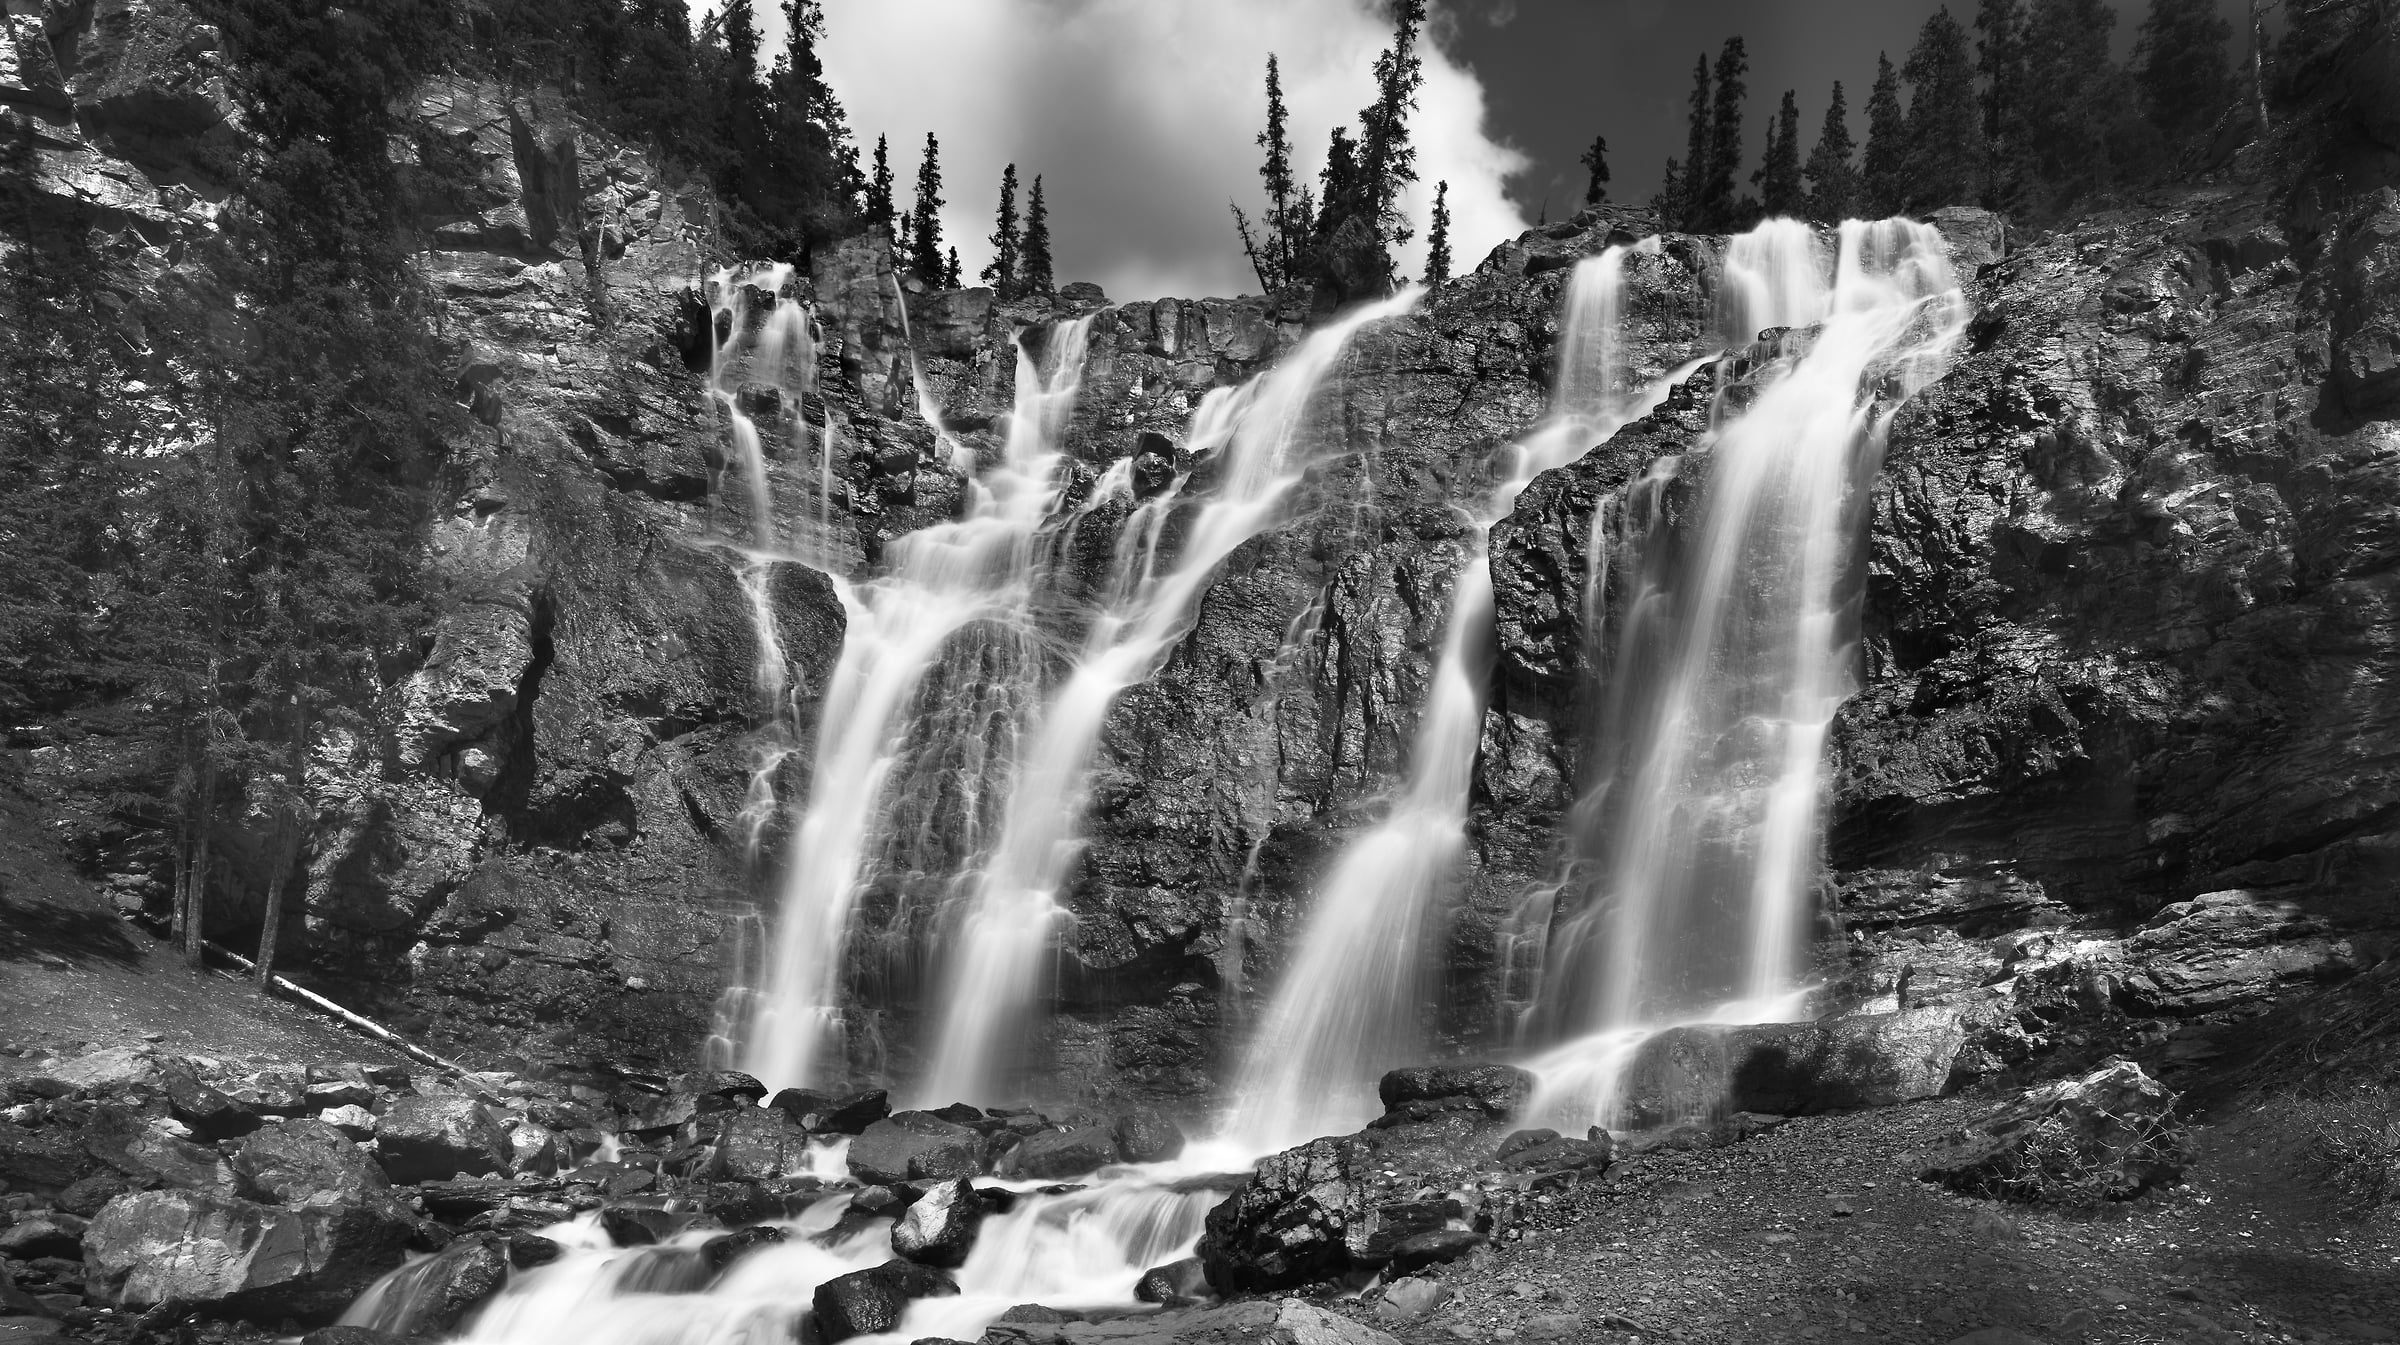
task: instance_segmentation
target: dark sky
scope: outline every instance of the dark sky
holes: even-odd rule
[[[1712,58],[1727,36],[1742,35],[1750,62],[1745,130],[1751,169],[1763,145],[1765,123],[1787,88],[1798,91],[1804,151],[1815,142],[1833,80],[1844,82],[1853,134],[1864,142],[1864,105],[1879,48],[1900,65],[1920,26],[1941,4],[1934,0],[1459,0],[1453,52],[1480,75],[1490,103],[1490,131],[1528,153],[1535,166],[1511,186],[1529,219],[1538,215],[1547,189],[1553,218],[1576,208],[1585,182],[1577,161],[1595,133],[1609,137],[1613,200],[1644,201],[1655,190],[1665,158],[1682,155],[1693,59],[1705,50]],[[2116,0],[2118,55],[2127,55],[2148,0]],[[2245,0],[2217,0],[2238,35],[2247,11]],[[1950,9],[1963,25],[1971,25],[1975,0],[1955,0]]]

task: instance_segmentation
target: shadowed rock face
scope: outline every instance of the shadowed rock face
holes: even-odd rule
[[[2293,190],[2268,184],[2278,147],[2143,216],[2100,217],[2007,252],[1989,216],[1944,212],[1978,311],[1953,373],[1899,414],[1875,494],[1862,583],[1866,686],[1836,723],[1828,893],[1857,955],[1839,987],[1871,999],[1903,958],[1926,966],[1919,992],[2000,974],[2017,931],[2071,925],[2113,941],[2088,958],[2144,1012],[2205,1012],[2372,959],[2400,900],[2400,569],[2393,188],[2389,37],[2323,43],[2324,117],[2288,133],[2327,147]],[[325,988],[456,1050],[679,1067],[693,1059],[788,838],[770,827],[756,869],[735,843],[760,723],[748,605],[718,538],[746,518],[702,384],[710,320],[692,285],[719,256],[709,197],[577,120],[556,100],[453,80],[421,90],[418,113],[482,167],[475,190],[423,205],[424,260],[478,425],[454,450],[455,505],[427,539],[423,571],[444,612],[387,704],[318,743],[304,935]],[[1238,1009],[1275,979],[1318,874],[1401,772],[1468,534],[1455,511],[1542,411],[1570,263],[1648,225],[1607,210],[1510,241],[1407,318],[1368,332],[1311,416],[1323,453],[1292,522],[1240,549],[1199,603],[1193,632],[1154,679],[1125,693],[1102,734],[1048,1051],[1061,1091],[1188,1097],[1210,1086]],[[1096,309],[1063,495],[1080,503],[1109,462],[1136,453],[1154,491],[1203,392],[1253,375],[1302,334],[1306,298],[995,304],[983,293],[905,294],[877,240],[818,254],[788,289],[818,303],[820,392],[803,409],[839,442],[824,506],[835,569],[873,562],[896,536],[957,512],[965,486],[919,415],[901,325],[906,304],[929,389],[955,436],[980,454],[1001,442],[1017,332]],[[1526,887],[1553,877],[1556,823],[1574,796],[1589,663],[1581,611],[1593,508],[1663,456],[1704,448],[1709,401],[1692,385],[1575,465],[1540,477],[1492,537],[1498,636],[1463,886],[1448,928],[1442,1046],[1491,1034],[1498,929]],[[173,240],[214,226],[206,194],[162,185],[233,124],[214,41],[172,0],[77,8],[76,70],[58,70],[38,20],[10,19],[0,93],[37,113],[42,202],[95,201],[135,310],[175,294]],[[166,841],[81,788],[143,752],[140,729],[66,744],[29,768],[94,871],[163,908]],[[1676,235],[1627,263],[1633,362],[1655,376],[1710,345],[1706,297],[1722,241]],[[775,779],[785,801],[804,793],[817,703],[846,626],[831,578],[787,563],[769,589],[803,737]],[[795,516],[819,499],[817,450],[769,432],[768,479]],[[861,1068],[908,1063],[915,1025],[883,999],[860,1005]],[[1059,584],[1072,595],[1097,581],[1125,508],[1112,502],[1078,531]],[[923,881],[895,876],[864,903],[872,925]],[[220,895],[231,929],[258,908],[247,887]]]

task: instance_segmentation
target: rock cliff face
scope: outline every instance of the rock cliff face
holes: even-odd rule
[[[2400,907],[2400,207],[2390,106],[2356,95],[2292,135],[2344,156],[2342,188],[2269,189],[2270,146],[2224,183],[2006,249],[1988,216],[1945,219],[1978,312],[1954,372],[1900,415],[1875,495],[1862,611],[1867,684],[1837,725],[1828,894],[1851,950],[1846,991],[1884,994],[1899,963],[1959,989],[2026,962],[2024,930],[2048,930],[2141,1014],[2216,1012],[2380,956]],[[742,511],[704,375],[711,322],[698,286],[720,257],[707,193],[579,121],[557,101],[456,79],[421,91],[417,113],[482,166],[478,192],[422,206],[423,272],[461,349],[458,392],[482,428],[455,448],[456,504],[425,547],[445,613],[369,735],[326,734],[310,769],[323,806],[309,851],[305,933],[314,974],[457,1050],[669,1066],[694,1058],[780,858],[747,859],[737,823],[767,712],[752,692],[757,645],[725,536]],[[1103,734],[1050,1050],[1064,1091],[1196,1095],[1221,1068],[1229,1031],[1280,967],[1317,875],[1398,778],[1469,534],[1455,511],[1542,410],[1570,265],[1644,222],[1603,211],[1507,243],[1409,317],[1368,332],[1312,416],[1325,451],[1293,520],[1234,554],[1161,674],[1122,697]],[[919,412],[902,318],[949,432],[978,452],[996,449],[1019,333],[1068,314],[1093,314],[1084,389],[1067,438],[1070,501],[1127,454],[1172,467],[1199,396],[1260,370],[1301,335],[1307,312],[1259,298],[1120,304],[1073,285],[1055,303],[996,305],[988,292],[911,293],[882,248],[864,239],[816,257],[784,290],[815,305],[821,394],[806,409],[843,446],[820,483],[814,448],[770,440],[769,481],[780,499],[823,508],[839,570],[957,509],[965,485]],[[1708,400],[1694,384],[1584,459],[1539,480],[1493,538],[1499,628],[1463,899],[1448,930],[1445,1036],[1486,1036],[1498,1018],[1501,929],[1526,889],[1552,876],[1557,819],[1573,797],[1589,671],[1581,606],[1593,507],[1664,454],[1705,450]],[[180,238],[212,227],[211,189],[191,172],[210,139],[237,135],[214,35],[169,0],[109,0],[4,20],[0,98],[34,123],[42,200],[90,206],[125,256],[128,303],[170,303]],[[24,775],[129,909],[164,900],[162,847],[94,786],[138,756],[138,732],[96,708],[22,755]],[[1628,262],[1636,366],[1653,377],[1716,344],[1707,304],[1723,241],[1674,235]],[[804,738],[776,779],[791,800],[846,618],[827,574],[784,563],[769,591]],[[2321,55],[2349,90],[2393,84],[2389,36]],[[1121,511],[1097,511],[1063,583],[1092,582]],[[905,1064],[906,1015],[887,1034]]]

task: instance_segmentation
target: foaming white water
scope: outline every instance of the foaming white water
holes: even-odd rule
[[[591,1213],[540,1230],[564,1250],[551,1264],[518,1272],[456,1339],[463,1345],[778,1345],[794,1340],[818,1286],[840,1276],[891,1260],[890,1219],[870,1220],[839,1236],[834,1233],[851,1197],[834,1193],[797,1218],[776,1223],[785,1239],[748,1250],[719,1274],[700,1250],[721,1228],[693,1229],[652,1246],[617,1248]],[[901,1345],[926,1336],[972,1339],[1011,1306],[1031,1302],[1066,1308],[1135,1307],[1134,1288],[1144,1271],[1192,1254],[1209,1208],[1223,1197],[1221,1185],[1192,1179],[1249,1165],[1250,1157],[1199,1146],[1175,1162],[1106,1169],[1081,1190],[1046,1195],[1027,1183],[986,1183],[1016,1191],[1014,1208],[986,1218],[967,1262],[953,1273],[959,1294],[914,1301],[894,1332],[852,1338],[870,1345]],[[346,1310],[342,1323],[383,1329],[400,1326],[428,1287],[412,1266],[385,1276]]]
[[[953,636],[974,622],[1022,617],[1034,582],[1037,533],[1056,507],[1059,433],[1079,388],[1090,318],[1069,321],[1048,344],[1051,367],[1046,376],[1020,344],[1015,401],[1001,460],[969,482],[970,502],[964,518],[918,530],[892,543],[889,571],[867,582],[835,581],[849,626],[825,696],[809,799],[795,827],[764,983],[752,997],[739,1064],[772,1088],[817,1082],[839,1050],[838,982],[850,920],[886,813],[884,791],[899,761],[917,691]],[[920,378],[919,397],[930,424],[942,423]],[[963,445],[951,444],[952,457],[972,463]]]
[[[1625,587],[1590,792],[1578,808],[1580,853],[1596,886],[1555,935],[1543,999],[1576,1040],[1538,1060],[1554,1121],[1608,1120],[1621,1061],[1649,1033],[1683,1022],[1766,1022],[1800,1012],[1801,955],[1820,838],[1823,752],[1833,713],[1854,690],[1855,578],[1866,488],[1878,467],[1890,413],[1943,370],[1966,317],[1939,234],[1928,226],[1894,220],[1844,224],[1831,283],[1813,290],[1795,268],[1818,251],[1778,221],[1729,250],[1719,323],[1730,329],[1823,323],[1752,376],[1749,398],[1682,470],[1706,468],[1685,536],[1657,524],[1658,510],[1624,535],[1615,566]]]
[[[930,1100],[996,1100],[1017,1082],[1007,1078],[1005,1044],[1022,1042],[1039,989],[1042,958],[1060,911],[1055,895],[1076,855],[1092,750],[1109,710],[1122,690],[1150,676],[1191,627],[1196,599],[1229,554],[1282,519],[1287,498],[1315,459],[1304,423],[1311,401],[1361,329],[1412,310],[1423,292],[1414,287],[1378,303],[1366,305],[1314,333],[1270,370],[1236,390],[1211,394],[1197,411],[1190,439],[1195,455],[1213,458],[1213,492],[1199,505],[1172,561],[1161,570],[1155,557],[1165,502],[1153,501],[1125,524],[1105,609],[1094,620],[1072,673],[1048,700],[1012,783],[1000,836],[946,965],[934,1062],[917,1092]]]
[[[1442,648],[1411,749],[1409,773],[1384,820],[1351,840],[1326,874],[1291,963],[1246,1051],[1226,1132],[1263,1150],[1361,1124],[1376,1113],[1372,1083],[1381,1070],[1409,1061],[1421,1048],[1426,962],[1461,857],[1492,642],[1493,592],[1487,553],[1489,530],[1538,474],[1577,459],[1655,405],[1665,386],[1629,390],[1620,330],[1626,248],[1612,247],[1579,263],[1567,289],[1552,409],[1541,425],[1509,449],[1501,479],[1469,507],[1470,534],[1454,589]]]

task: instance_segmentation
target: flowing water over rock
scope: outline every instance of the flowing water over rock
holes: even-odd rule
[[[1500,479],[1477,499],[1463,502],[1475,531],[1457,578],[1441,651],[1410,757],[1410,769],[1384,821],[1352,840],[1322,882],[1302,943],[1250,1045],[1236,1093],[1228,1132],[1263,1150],[1360,1123],[1373,1114],[1373,1079],[1424,1049],[1419,1023],[1434,925],[1450,896],[1464,841],[1473,764],[1479,747],[1492,635],[1492,583],[1486,556],[1489,530],[1536,475],[1573,459],[1646,410],[1658,390],[1628,390],[1618,329],[1626,249],[1614,246],[1579,264],[1568,289],[1552,409],[1544,422],[1508,451]]]
[[[1735,371],[1719,403],[1720,433],[1683,468],[1688,513],[1670,523],[1657,506],[1654,480],[1619,510],[1610,573],[1618,594],[1597,747],[1571,848],[1587,892],[1554,931],[1542,1009],[1557,1029],[1581,1037],[1533,1063],[1545,1081],[1544,1114],[1584,1123],[1612,1120],[1614,1077],[1627,1050],[1651,1029],[1683,1022],[1773,1022],[1797,1016],[1806,920],[1820,859],[1825,736],[1835,710],[1856,687],[1855,633],[1865,489],[1880,462],[1883,430],[1894,410],[1938,374],[1966,318],[1939,236],[1928,225],[1846,223],[1829,285],[1807,229],[1777,221],[1733,242],[1719,299],[1721,329],[1769,333],[1753,369]]]

